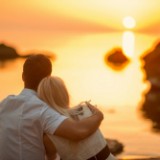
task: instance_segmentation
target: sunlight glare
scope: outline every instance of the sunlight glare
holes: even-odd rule
[[[135,19],[132,17],[128,16],[123,19],[123,24],[125,27],[130,29],[135,27],[136,25]]]
[[[132,58],[134,54],[135,42],[135,38],[134,33],[130,31],[127,31],[123,33],[122,44],[122,46],[123,50],[127,57],[131,58],[131,56]]]

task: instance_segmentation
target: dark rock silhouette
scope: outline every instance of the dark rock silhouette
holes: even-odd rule
[[[152,122],[152,130],[156,132],[160,132],[160,91],[155,91],[155,89],[152,90],[152,89],[146,94],[145,95],[145,100],[142,106],[141,110],[143,111],[143,115],[146,119],[150,119]]]
[[[151,84],[156,86],[159,87],[160,87],[159,80],[160,82],[160,68],[159,70],[160,64],[160,43],[158,43],[152,51],[151,51],[146,55],[142,57],[142,61],[143,59],[145,63],[144,62],[144,66],[143,66],[146,73],[146,79],[150,81]]]
[[[114,69],[120,70],[122,69],[128,64],[129,60],[125,55],[123,52],[121,48],[115,48],[113,49],[107,53],[105,55],[104,59],[106,63],[107,64]]]
[[[26,55],[22,55],[18,54],[15,48],[8,46],[2,43],[0,45],[0,67],[1,67],[5,66],[5,62],[11,60],[13,60],[17,58],[26,58],[34,54],[39,54],[37,53],[31,53]],[[45,52],[46,56],[53,60],[57,59],[56,58],[55,54],[54,54],[50,52]]]
[[[5,60],[18,58],[19,56],[16,50],[15,49],[4,44],[0,44],[0,61],[5,61]]]
[[[160,131],[160,43],[158,43],[155,47],[144,56],[142,57],[141,58],[144,63],[144,65],[142,66],[145,72],[146,76],[144,80],[149,82],[150,84],[150,88],[148,92],[144,95],[145,100],[141,108],[141,109],[143,112],[144,117],[151,120],[153,123],[153,127],[151,128],[155,131]]]
[[[118,141],[114,139],[109,139],[107,138],[106,140],[109,148],[112,154],[115,155],[116,155],[122,152],[124,147],[123,144]]]

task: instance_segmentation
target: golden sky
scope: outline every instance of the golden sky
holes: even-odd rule
[[[80,32],[97,31],[114,31],[124,29],[122,21],[125,16],[132,16],[135,20],[137,24],[135,30],[139,30],[142,31],[155,33],[159,32],[160,24],[160,0],[29,0],[25,1],[15,0],[8,1],[0,0],[0,12],[1,10],[0,19],[1,24],[0,27],[0,33],[15,31],[15,32],[26,31],[49,31],[53,32],[62,31],[76,31]]]

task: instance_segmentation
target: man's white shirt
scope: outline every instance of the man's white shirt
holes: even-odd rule
[[[32,90],[28,89],[23,89],[21,93],[18,96],[12,95],[9,96],[0,103],[0,160],[44,160],[45,156],[45,151],[43,143],[43,134],[45,133],[49,134],[53,134],[59,126],[67,117],[61,115],[51,108],[45,103],[38,98],[36,92]]]

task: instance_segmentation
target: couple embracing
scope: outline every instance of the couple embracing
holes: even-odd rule
[[[24,63],[23,68],[22,78],[24,82],[24,88],[19,95],[10,95],[0,102],[0,160],[60,160],[115,160],[116,158],[111,154],[106,141],[102,135],[98,128],[103,120],[103,116],[102,112],[88,102],[81,103],[75,107],[69,109],[69,95],[64,82],[59,77],[51,76],[52,68],[51,61],[45,56],[41,54],[37,54],[29,57]]]

